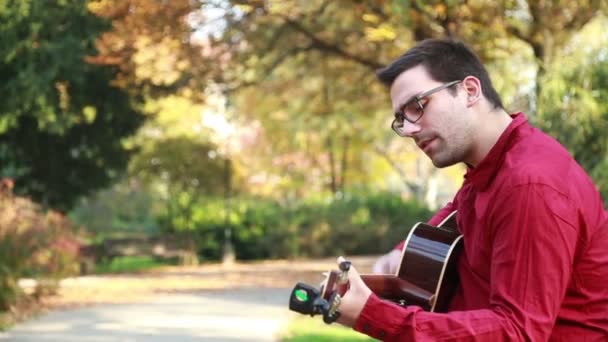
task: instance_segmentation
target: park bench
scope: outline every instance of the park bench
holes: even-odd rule
[[[100,243],[81,246],[80,251],[81,262],[80,263],[80,270],[81,274],[86,274],[90,273],[96,263],[103,262],[110,262],[115,258],[128,256],[133,257],[140,257],[149,256],[161,259],[177,259],[179,264],[190,263],[188,260],[192,259],[192,253],[185,248],[181,247],[180,243],[175,238],[167,236],[159,237],[132,237],[107,239]]]

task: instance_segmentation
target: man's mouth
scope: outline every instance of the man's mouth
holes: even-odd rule
[[[417,146],[422,150],[426,152],[427,147],[429,146],[431,142],[435,140],[434,136],[433,138],[431,138],[417,142]]]

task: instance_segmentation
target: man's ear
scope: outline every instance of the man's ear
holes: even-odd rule
[[[476,104],[482,98],[483,94],[480,81],[477,77],[473,76],[467,76],[462,83],[467,96],[467,106],[470,107]]]

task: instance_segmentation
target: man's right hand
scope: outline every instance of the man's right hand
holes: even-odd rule
[[[373,267],[373,273],[386,274],[396,274],[397,271],[401,263],[402,255],[402,250],[395,249],[380,257],[376,262]]]

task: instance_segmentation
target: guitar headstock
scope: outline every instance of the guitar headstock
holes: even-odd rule
[[[339,265],[340,270],[334,270],[324,273],[325,278],[321,283],[319,289],[304,283],[297,283],[290,295],[289,309],[296,312],[312,316],[321,314],[325,323],[329,324],[334,322],[339,318],[340,314],[338,310],[341,301],[341,297],[346,292],[348,285],[348,273],[351,263],[346,261]]]

